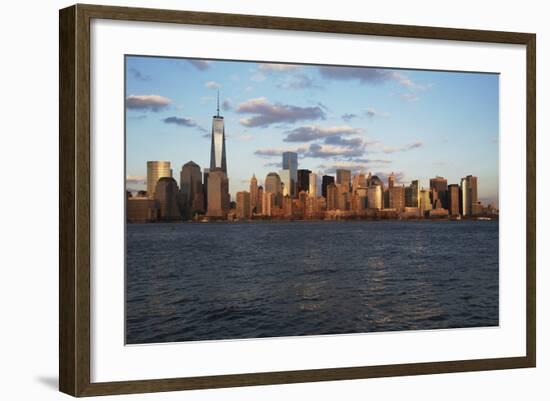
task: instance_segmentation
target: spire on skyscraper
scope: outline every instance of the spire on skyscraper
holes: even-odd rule
[[[218,118],[220,116],[219,111],[219,88],[217,91],[217,114]]]

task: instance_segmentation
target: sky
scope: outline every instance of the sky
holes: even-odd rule
[[[225,121],[227,163],[230,191],[233,200],[237,191],[248,190],[250,179],[254,173],[261,185],[269,172],[281,170],[282,151],[295,151],[299,153],[298,168],[311,170],[319,175],[334,175],[337,168],[347,168],[356,173],[361,171],[378,175],[386,184],[386,176],[393,172],[400,184],[409,185],[411,180],[419,179],[422,187],[429,187],[429,179],[439,175],[447,178],[449,184],[460,184],[460,178],[470,174],[478,177],[478,197],[481,202],[498,204],[499,147],[499,75],[484,73],[407,70],[389,68],[280,64],[268,61],[258,62],[126,56],[126,178],[128,190],[145,189],[146,162],[150,160],[167,160],[171,162],[174,177],[179,185],[179,173],[183,164],[192,160],[204,169],[209,167],[212,116],[216,114],[217,91],[220,97],[220,113]]]

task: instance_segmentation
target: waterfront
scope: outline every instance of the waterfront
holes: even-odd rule
[[[267,222],[190,224],[176,223],[127,225],[126,307],[126,340],[127,344],[329,334],[467,327],[498,326],[498,221],[414,221],[286,222]]]

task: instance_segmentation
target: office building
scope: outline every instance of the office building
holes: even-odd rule
[[[437,199],[439,199],[441,204],[441,208],[448,208],[447,193],[447,179],[442,177],[438,176],[437,177],[430,179],[430,188],[432,191],[432,201],[435,206],[435,204]]]
[[[171,167],[169,161],[147,161],[147,196],[150,198],[155,198],[155,194],[156,186],[160,178],[167,177],[172,177],[172,172]]]
[[[332,176],[327,175],[323,175],[322,178],[322,189],[321,193],[323,197],[327,198],[327,189],[328,185],[335,182],[335,178]]]
[[[383,194],[382,193],[382,186],[380,185],[372,185],[368,187],[367,194],[367,198],[368,208],[373,209],[382,209]]]
[[[346,169],[337,169],[336,172],[336,183],[338,184],[342,184],[347,185],[348,191],[348,193],[351,189],[351,171]]]
[[[299,169],[301,170],[297,170],[297,191],[298,193],[302,191],[310,192],[309,191],[309,175],[311,174],[311,170],[305,169]]]
[[[419,207],[422,214],[423,215],[428,211],[432,210],[432,206],[431,202],[430,191],[429,189],[420,189]]]
[[[460,188],[458,184],[449,184],[447,192],[447,203],[448,203],[447,207],[450,216],[460,216]]]
[[[157,200],[142,196],[138,196],[134,197],[127,198],[126,218],[129,223],[138,223],[151,222],[156,221],[158,217],[159,209]]]
[[[352,193],[354,193],[360,188],[365,188],[367,187],[367,183],[365,174],[362,172],[352,177]]]
[[[220,170],[227,174],[226,153],[224,118],[219,113],[219,93],[218,91],[217,114],[213,118],[212,124],[211,141],[210,170],[211,171],[216,170]]]
[[[226,174],[223,170],[219,169],[214,171],[210,170],[208,178],[208,188],[207,211],[207,216],[221,218],[226,217],[230,207],[229,185],[229,181]]]
[[[419,181],[417,180],[413,180],[409,186],[405,188],[405,201],[406,207],[411,207],[418,208],[419,206],[420,191],[419,186]]]
[[[310,173],[309,176],[309,196],[315,198],[317,197],[317,175],[314,173]]]
[[[461,179],[461,214],[464,216],[473,216],[473,205],[478,203],[477,196],[477,177],[469,175]]]
[[[395,176],[393,172],[388,176],[388,188],[390,189],[394,187],[395,185]]]
[[[155,190],[155,198],[158,204],[159,210],[159,220],[177,220],[181,218],[180,210],[178,202],[178,195],[179,189],[176,180],[171,177],[163,177],[158,180]]]
[[[183,165],[180,174],[180,188],[182,203],[182,212],[187,217],[191,216],[198,212],[204,212],[204,194],[202,182],[202,175],[200,167],[192,161],[191,161]]]
[[[279,171],[279,176],[281,181],[283,198],[285,196],[292,196],[292,186],[291,171],[289,170],[284,170],[284,169]]]
[[[283,152],[282,157],[282,169],[289,171],[289,181],[288,192],[291,197],[296,197],[297,193],[297,184],[298,178],[297,174],[298,160],[298,156],[296,152]]]
[[[250,203],[251,199],[250,193],[246,191],[240,191],[242,192],[237,192],[236,197],[236,212],[237,218],[242,219],[250,219],[251,215],[251,207]]]
[[[396,209],[400,213],[405,207],[405,186],[394,186],[394,183],[391,183],[392,186],[388,188],[388,207],[392,209]],[[392,181],[388,180],[389,184]]]
[[[262,211],[258,208],[259,199],[258,198],[258,192],[259,190],[256,177],[255,178],[255,174],[254,173],[250,181],[250,205],[251,213],[258,212]]]

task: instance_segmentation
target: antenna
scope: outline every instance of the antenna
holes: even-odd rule
[[[219,118],[219,88],[217,91],[217,115]]]

